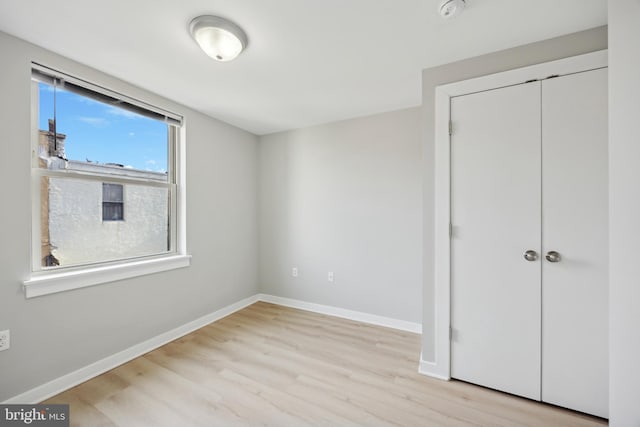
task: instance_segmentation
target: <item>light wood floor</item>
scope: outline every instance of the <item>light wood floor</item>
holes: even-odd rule
[[[259,302],[50,399],[45,403],[69,403],[71,407],[71,424],[81,426],[296,426],[500,426],[583,426],[606,425],[603,420],[456,381],[446,382],[425,377],[417,373],[420,344],[418,335]]]

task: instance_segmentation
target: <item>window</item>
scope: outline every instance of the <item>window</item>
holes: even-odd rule
[[[32,64],[32,151],[33,233],[32,258],[33,278],[53,272],[78,271],[102,266],[111,266],[184,255],[183,230],[179,234],[177,216],[184,208],[178,205],[178,156],[178,138],[182,117],[112,91],[37,64]],[[26,288],[34,280],[26,280]]]
[[[122,221],[124,218],[124,209],[123,186],[124,185],[118,184],[102,183],[102,221]]]

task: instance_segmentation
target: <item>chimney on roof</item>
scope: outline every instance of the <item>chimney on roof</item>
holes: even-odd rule
[[[48,131],[47,136],[49,157],[57,157],[61,158],[66,159],[64,144],[67,135],[56,132],[56,126],[55,120],[49,118],[48,123]]]

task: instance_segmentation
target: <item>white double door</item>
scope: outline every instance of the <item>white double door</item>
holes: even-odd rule
[[[503,391],[605,417],[608,411],[608,228],[607,113],[607,70],[600,69],[451,98],[451,113],[454,129],[451,139],[451,326],[451,377]]]

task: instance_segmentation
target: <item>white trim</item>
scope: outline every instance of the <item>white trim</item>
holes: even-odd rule
[[[36,273],[32,273],[31,277],[23,282],[26,298],[30,298],[104,283],[181,268],[188,267],[191,261],[191,255],[170,255],[162,257],[146,259],[79,269],[78,270]]]
[[[433,362],[425,361],[422,356],[422,352],[421,352],[418,370],[418,373],[438,379],[448,381],[452,378],[449,375],[448,370],[445,372],[441,372],[437,369],[440,368],[437,364]]]
[[[258,297],[260,301],[271,303],[279,305],[313,312],[357,321],[361,322],[400,330],[418,334],[422,334],[422,325],[418,323],[401,320],[362,312],[308,302],[266,294],[259,294]]]
[[[31,265],[31,271],[38,271],[41,267],[41,259],[40,255],[41,251],[42,238],[41,231],[41,182],[32,178],[30,187],[31,195],[31,245],[30,249]],[[31,152],[31,164],[30,171],[33,171],[38,165],[38,149],[37,144],[39,132],[38,120],[39,116],[39,106],[40,100],[38,87],[37,83],[31,81],[30,130],[31,128],[31,142],[30,146]],[[34,256],[37,252],[38,256]]]
[[[450,319],[450,293],[449,289],[450,277],[449,257],[450,249],[449,231],[450,223],[450,182],[449,115],[450,97],[441,89],[436,87],[435,150],[435,225],[434,304],[434,338],[435,360],[424,366],[424,373],[429,372],[449,377],[450,373],[449,335]],[[445,108],[445,116],[441,118],[443,112],[439,108]]]
[[[177,192],[177,202],[175,207],[176,211],[174,229],[177,236],[176,240],[178,253],[183,254],[187,254],[187,222],[186,218],[187,202],[186,194],[187,190],[186,181],[187,158],[186,153],[187,139],[186,135],[187,119],[183,119],[183,126],[175,130],[176,134],[176,142],[174,152],[175,158],[173,163],[175,170],[174,169]]]
[[[435,298],[434,344],[435,348],[435,361],[421,361],[420,372],[430,376],[450,378],[450,341],[449,337],[450,317],[450,240],[449,236],[450,216],[450,137],[449,132],[450,110],[450,101],[452,97],[523,83],[527,81],[543,79],[553,75],[564,75],[607,67],[607,50],[595,52],[499,73],[436,87],[435,94],[435,248],[434,290]],[[456,124],[453,122],[454,134]]]
[[[258,296],[254,295],[190,322],[112,355],[23,393],[7,400],[2,404],[34,404],[40,402],[125,363],[192,332],[244,308],[258,301]]]
[[[594,52],[543,63],[488,75],[438,86],[435,91],[442,90],[451,97],[457,96],[519,84],[533,80],[541,80],[553,75],[564,75],[587,71],[595,69],[607,67],[608,55],[607,50],[603,50]]]

